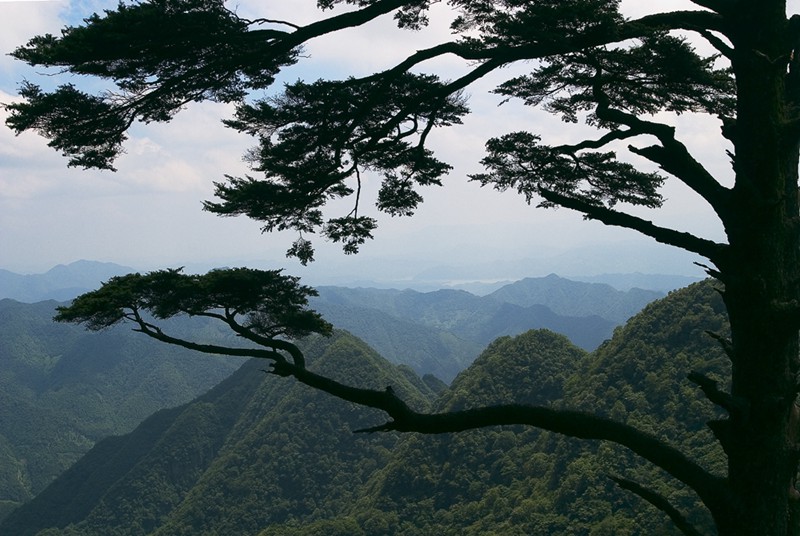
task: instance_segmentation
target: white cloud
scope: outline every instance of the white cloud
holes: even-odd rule
[[[0,2],[0,82],[0,89],[8,91],[15,89],[19,76],[25,73],[28,69],[21,63],[7,55],[18,47],[23,45],[34,36],[46,33],[57,33],[64,24],[62,16],[67,5],[67,1],[51,1],[23,2],[22,1]]]

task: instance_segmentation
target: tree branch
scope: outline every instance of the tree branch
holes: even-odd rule
[[[630,491],[668,515],[678,529],[686,536],[702,536],[700,532],[669,502],[667,498],[630,480],[619,477],[609,476],[621,488]]]
[[[658,164],[664,170],[677,178],[702,197],[725,222],[726,211],[731,192],[724,187],[708,172],[704,166],[691,155],[686,146],[676,139],[674,127],[660,123],[643,120],[632,114],[611,108],[599,87],[596,91],[598,102],[596,113],[599,119],[628,126],[633,131],[654,136],[661,142],[661,146],[653,146],[642,148],[628,147],[630,151]]]
[[[749,408],[749,404],[747,400],[743,398],[734,396],[719,389],[718,384],[716,381],[696,371],[692,371],[687,376],[690,382],[697,384],[708,399],[713,403],[723,408],[731,415],[737,417],[742,417],[746,415]]]
[[[449,433],[497,425],[528,425],[575,438],[605,440],[624,446],[667,472],[696,491],[709,508],[714,508],[725,482],[709,473],[678,450],[652,435],[641,431],[629,425],[584,412],[523,405],[505,405],[434,414],[425,414],[414,411],[388,387],[382,391],[352,387],[305,369],[304,360],[290,362],[278,351],[253,348],[232,348],[209,344],[201,344],[174,337],[147,323],[137,315],[135,321],[138,326],[135,330],[162,342],[210,354],[266,359],[272,362],[270,373],[285,377],[291,376],[307,386],[323,391],[343,400],[384,411],[391,418],[390,422],[356,432],[398,431],[431,434]],[[281,349],[293,354],[302,353],[292,342],[282,341]]]
[[[390,69],[355,80],[366,81],[393,76],[406,71],[425,61],[445,55],[452,54],[469,61],[481,61],[496,60],[498,66],[517,61],[539,59],[549,56],[572,53],[592,47],[605,45],[650,35],[654,29],[689,29],[700,32],[717,31],[722,33],[724,27],[722,18],[712,13],[696,11],[678,11],[678,12],[655,14],[626,22],[610,34],[596,34],[578,39],[566,39],[562,38],[516,46],[500,45],[481,48],[472,43],[448,42],[415,52]]]
[[[244,338],[262,346],[284,351],[290,354],[296,366],[303,368],[305,367],[305,358],[303,354],[295,345],[290,342],[272,337],[265,337],[258,334],[237,322],[234,315],[229,314],[224,316],[220,315],[213,317],[218,318],[231,328],[236,334]]]
[[[360,26],[381,16],[389,13],[407,4],[409,0],[379,0],[366,7],[317,21],[301,27],[286,36],[284,46],[291,48],[298,46],[311,39],[340,30]]]
[[[724,12],[732,7],[730,0],[689,0],[693,3],[699,6],[707,8],[715,12],[720,13]]]
[[[705,333],[719,343],[723,350],[730,359],[733,360],[734,354],[733,345],[730,339],[710,330],[706,330]]]
[[[659,242],[677,247],[696,253],[717,263],[726,247],[725,245],[697,237],[692,234],[658,226],[649,221],[627,214],[610,209],[604,206],[591,204],[579,199],[563,195],[550,190],[540,189],[539,194],[545,199],[553,204],[581,212],[589,219],[595,219],[609,225],[628,228],[639,232],[654,239]]]
[[[552,150],[561,153],[574,153],[582,150],[591,149],[599,149],[612,142],[622,140],[643,134],[633,129],[623,130],[618,129],[610,131],[597,139],[593,139],[585,140],[573,145],[568,145],[554,146]]]
[[[202,344],[178,338],[168,335],[159,329],[149,324],[142,322],[138,322],[139,326],[133,330],[139,332],[159,341],[192,350],[198,351],[203,353],[229,356],[234,357],[245,357],[266,359],[278,361],[287,361],[282,355],[274,350],[265,350],[254,348],[237,348],[227,347],[210,344]]]
[[[658,164],[664,170],[677,178],[706,200],[709,204],[722,219],[726,217],[727,203],[730,197],[730,191],[721,185],[689,152],[686,146],[672,137],[661,136],[662,145],[637,148],[629,145],[628,149],[632,152]]]
[[[718,51],[724,56],[729,59],[733,59],[734,52],[733,48],[711,32],[707,30],[698,30],[698,33]]]
[[[350,387],[305,369],[300,369],[285,361],[273,364],[273,372],[282,376],[292,376],[302,383],[348,401],[382,410],[392,419],[385,424],[357,431],[362,432],[396,431],[429,434],[450,433],[491,426],[506,425],[528,425],[575,438],[606,440],[623,446],[651,462],[696,491],[706,505],[711,509],[715,509],[724,488],[724,480],[709,473],[678,450],[652,435],[642,432],[631,426],[602,417],[582,412],[551,408],[519,405],[504,405],[435,414],[424,414],[416,412],[395,395],[390,386],[381,391]]]
[[[643,25],[650,29],[677,30],[681,29],[697,32],[703,30],[715,31],[727,36],[728,27],[724,19],[720,14],[710,11],[686,10],[684,11],[662,12],[644,16],[627,22],[632,26]],[[727,3],[727,0],[690,0],[696,3],[702,2],[716,4],[723,8],[723,2]]]

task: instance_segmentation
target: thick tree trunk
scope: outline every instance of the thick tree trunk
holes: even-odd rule
[[[791,491],[797,468],[795,434],[790,428],[790,418],[797,393],[798,351],[797,306],[800,302],[797,228],[798,208],[797,178],[798,150],[796,142],[788,137],[785,87],[787,46],[784,2],[775,1],[743,2],[737,25],[734,64],[737,82],[738,106],[734,137],[736,184],[725,223],[730,245],[729,254],[720,267],[725,287],[724,295],[731,323],[733,364],[731,394],[741,402],[742,410],[731,414],[729,436],[726,447],[729,459],[729,511],[718,522],[721,536],[784,536],[798,534],[795,501]]]
[[[760,262],[754,258],[751,273],[732,276],[726,283],[725,297],[731,316],[734,368],[731,394],[744,401],[743,411],[731,417],[730,439],[727,448],[729,459],[729,483],[732,494],[728,520],[731,524],[721,535],[782,536],[796,533],[788,525],[792,486],[797,464],[793,432],[789,426],[791,410],[794,404],[798,348],[796,331],[782,324],[774,312],[774,297],[787,295],[776,292],[785,282],[775,273],[773,282],[764,277],[764,272],[757,269]]]

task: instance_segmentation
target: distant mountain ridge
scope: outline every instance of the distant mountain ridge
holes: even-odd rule
[[[527,278],[504,286],[487,296],[490,298],[522,306],[537,304],[546,306],[558,315],[573,316],[589,316],[596,315],[619,324],[623,323],[637,313],[648,303],[664,295],[660,292],[635,288],[625,291],[618,290],[607,284],[581,282],[563,278],[553,274],[540,278]]]
[[[67,301],[87,291],[96,289],[103,282],[112,277],[138,271],[133,268],[114,263],[80,260],[69,264],[56,266],[44,273],[34,274],[21,274],[0,268],[0,299],[7,298],[29,303],[51,299],[58,301]],[[423,293],[440,289],[463,290],[482,296],[493,292],[522,278],[510,279],[502,281],[474,278],[443,280],[433,276],[428,280],[423,272],[411,280],[397,281],[350,281],[335,285],[346,287],[364,287],[384,289],[396,289],[411,288]],[[568,280],[607,284],[618,290],[625,291],[637,288],[659,292],[663,295],[672,290],[697,282],[700,278],[687,276],[634,272],[630,273],[612,273],[588,276],[567,276]],[[306,283],[318,286],[333,286],[313,284],[311,276]]]
[[[603,284],[577,282],[551,275],[543,278],[529,278],[507,285],[486,296],[478,296],[462,290],[444,289],[431,292],[370,288],[318,287],[319,296],[311,299],[311,306],[336,326],[347,330],[361,338],[392,362],[408,364],[420,374],[433,373],[448,382],[474,359],[492,340],[504,335],[517,335],[533,328],[542,328],[566,335],[576,345],[586,350],[593,350],[612,335],[613,330],[654,300],[664,296],[660,292],[635,289],[624,292]]]
[[[114,276],[122,275],[137,271],[131,268],[112,263],[82,260],[66,265],[58,265],[43,274],[22,275],[0,268],[0,298],[7,298],[29,303],[47,300],[66,301],[71,299],[82,293],[98,288],[100,284]]]

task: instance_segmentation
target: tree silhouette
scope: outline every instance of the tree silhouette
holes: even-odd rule
[[[541,207],[566,207],[605,224],[624,227],[706,258],[708,273],[719,281],[731,324],[731,338],[713,333],[730,357],[733,371],[726,387],[694,372],[687,377],[728,416],[708,423],[728,457],[727,475],[713,475],[666,442],[623,424],[585,413],[526,406],[490,407],[437,415],[417,414],[391,392],[355,389],[310,372],[290,337],[329,329],[304,304],[311,290],[276,272],[216,271],[202,277],[167,271],[116,279],[59,311],[58,319],[100,328],[126,319],[148,336],[202,351],[262,357],[273,361],[271,370],[347,400],[385,410],[390,420],[371,429],[443,433],[501,424],[529,424],[571,436],[607,440],[624,445],[693,489],[710,512],[720,535],[779,536],[800,534],[799,506],[793,486],[799,459],[792,415],[797,392],[800,292],[798,186],[800,67],[798,16],[787,18],[785,2],[776,0],[690,0],[691,9],[662,12],[631,19],[622,15],[616,0],[451,0],[453,40],[415,52],[391,68],[368,76],[287,84],[278,96],[257,98],[282,68],[303,60],[302,45],[318,37],[390,16],[402,31],[425,26],[432,0],[317,0],[321,10],[342,8],[304,25],[267,18],[245,20],[218,0],[152,0],[118,7],[54,35],[38,36],[13,54],[28,63],[111,80],[118,90],[98,97],[66,84],[49,93],[29,82],[21,86],[22,103],[9,105],[11,129],[39,131],[76,166],[110,169],[133,122],[168,121],[187,103],[206,100],[237,103],[235,116],[226,125],[255,137],[258,146],[247,154],[253,174],[216,182],[216,198],[204,208],[220,215],[245,215],[263,223],[266,231],[293,229],[300,235],[288,251],[305,263],[314,259],[309,234],[319,232],[353,254],[371,236],[377,221],[359,213],[363,172],[382,177],[376,207],[391,215],[411,215],[421,200],[418,187],[438,184],[451,168],[426,147],[435,129],[456,124],[468,113],[464,91],[481,78],[510,64],[527,64],[527,74],[509,78],[495,89],[499,95],[550,111],[568,123],[586,123],[598,134],[571,145],[547,145],[541,135],[515,131],[487,141],[483,172],[472,179],[501,190],[513,189]],[[726,231],[726,243],[657,225],[620,207],[661,207],[660,187],[667,180],[683,183],[704,201]],[[720,123],[719,147],[731,157],[731,186],[709,171],[677,136],[673,117],[688,113],[714,116]],[[178,313],[213,316],[259,348],[221,348],[172,338],[154,322]],[[698,533],[667,500],[642,484],[620,478],[616,482],[668,514],[684,534]],[[429,60],[444,56],[463,59],[467,71],[451,81],[419,72]],[[659,166],[660,172],[644,172],[616,156],[618,142],[628,142],[627,152]],[[351,212],[328,216],[324,206],[338,197],[353,199]],[[704,58],[688,42],[689,35],[710,45],[717,53]]]

